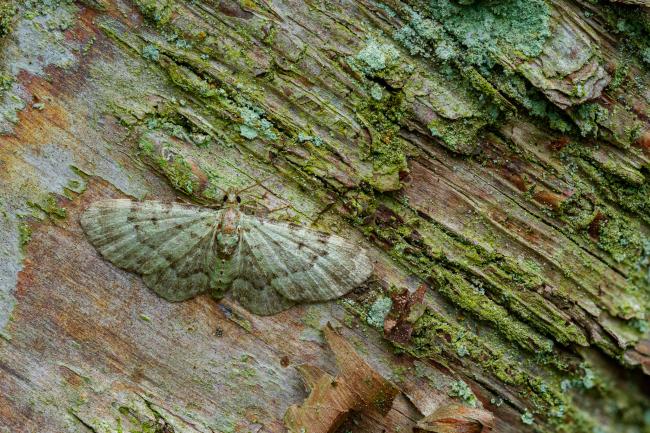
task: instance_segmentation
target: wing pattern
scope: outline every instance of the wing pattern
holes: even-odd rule
[[[181,301],[192,297],[209,289],[217,271],[216,265],[217,259],[213,248],[219,216],[219,211],[199,207],[176,204],[167,204],[155,201],[136,202],[124,199],[96,201],[81,217],[81,224],[90,241],[105,258],[117,266],[142,275],[146,285],[164,298],[171,301]]]
[[[340,297],[364,282],[372,272],[372,265],[365,251],[343,238],[291,224],[273,222],[240,213],[238,246],[230,257],[218,257],[221,211],[177,204],[166,204],[154,201],[136,202],[128,200],[104,200],[95,203],[82,215],[81,224],[90,241],[107,260],[122,268],[142,275],[146,285],[168,301],[184,300],[211,289],[213,296],[220,298],[227,289],[231,288],[235,298],[251,312],[262,315],[273,314],[286,309],[298,302],[311,302],[328,300]]]
[[[312,302],[334,299],[344,295],[365,281],[372,273],[372,266],[368,257],[364,250],[340,237],[294,225],[274,222],[242,215],[240,249],[248,265],[243,267],[239,279],[248,282],[248,286],[266,294],[258,296],[260,300],[279,297],[294,302]],[[248,306],[251,311],[262,308],[256,303],[258,297],[251,297]]]

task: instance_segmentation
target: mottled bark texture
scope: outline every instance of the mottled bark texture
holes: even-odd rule
[[[283,412],[307,397],[295,365],[308,363],[332,374],[337,370],[320,330],[330,320],[376,371],[396,384],[401,391],[387,417],[358,415],[347,428],[356,432],[408,431],[418,420],[444,406],[460,403],[491,411],[498,432],[650,432],[648,309],[650,302],[650,128],[650,11],[640,1],[578,0],[392,0],[378,1],[186,0],[26,0],[0,6],[0,432],[122,431],[283,432]],[[343,235],[369,249],[376,268],[369,283],[336,302],[297,306],[270,318],[250,315],[229,297],[218,303],[204,296],[182,303],[167,303],[145,288],[140,278],[106,263],[86,241],[78,223],[79,214],[93,201],[107,196],[213,204],[227,187],[238,189],[265,180],[245,193],[250,206],[286,209],[270,215]]]

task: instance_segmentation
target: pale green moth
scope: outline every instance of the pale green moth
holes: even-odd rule
[[[82,215],[81,224],[89,240],[104,258],[121,268],[140,274],[147,286],[169,301],[182,301],[207,291],[218,300],[231,288],[237,300],[251,312],[262,315],[270,315],[286,309],[298,302],[312,302],[334,299],[347,293],[365,281],[372,272],[372,265],[365,250],[343,238],[296,225],[272,221],[245,214],[240,209],[238,196],[228,192],[224,197],[224,205],[219,209],[154,201],[137,202],[125,199],[103,200],[93,203]]]

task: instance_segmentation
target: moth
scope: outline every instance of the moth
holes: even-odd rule
[[[220,299],[231,289],[235,298],[248,310],[259,315],[271,315],[286,309],[299,302],[314,302],[335,299],[347,293],[365,281],[373,271],[367,252],[353,243],[338,236],[316,231],[303,226],[273,221],[244,213],[241,209],[239,196],[228,191],[224,196],[222,206],[218,209],[175,203],[164,203],[157,201],[138,202],[126,199],[111,199],[94,202],[81,216],[80,223],[88,239],[103,257],[118,267],[141,275],[145,284],[163,298],[170,301],[183,301],[208,291],[215,299]]]

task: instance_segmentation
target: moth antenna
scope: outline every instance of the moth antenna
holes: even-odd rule
[[[256,180],[255,183],[240,190],[235,192],[237,195],[241,194],[241,193],[257,186],[262,186],[262,184],[273,177],[275,175],[270,175],[260,180]]]

